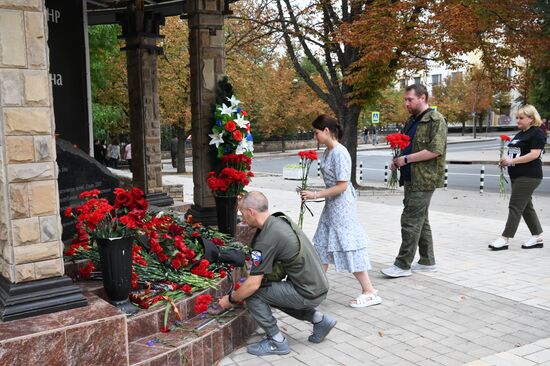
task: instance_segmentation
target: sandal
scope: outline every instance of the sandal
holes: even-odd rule
[[[359,308],[377,305],[382,303],[382,299],[381,301],[380,295],[379,297],[376,290],[375,292],[368,294],[362,294],[358,296],[355,300],[355,303],[350,303],[349,305],[350,307]]]

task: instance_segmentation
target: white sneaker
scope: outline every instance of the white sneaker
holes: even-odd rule
[[[494,241],[490,244],[488,246],[491,250],[496,251],[503,250],[507,250],[508,248],[508,244],[509,238],[506,238],[500,237]]]
[[[411,268],[413,272],[437,272],[437,270],[438,270],[436,265],[425,265],[418,263],[414,264],[413,264]]]
[[[393,265],[389,267],[381,270],[381,273],[389,277],[395,278],[411,276],[413,272],[409,269],[402,269],[394,265]]]
[[[534,236],[530,237],[527,241],[523,243],[522,248],[523,249],[543,248],[543,239],[542,235],[537,235],[539,236]]]

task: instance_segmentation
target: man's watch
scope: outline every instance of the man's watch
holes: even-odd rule
[[[405,155],[404,158],[404,163],[407,164],[408,164],[408,155]]]
[[[230,293],[228,297],[229,304],[230,303],[234,305],[238,305],[236,304],[240,303],[232,298],[232,293]]]

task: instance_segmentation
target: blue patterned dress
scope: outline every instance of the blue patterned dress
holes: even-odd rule
[[[357,221],[357,212],[356,193],[350,181],[351,176],[351,158],[349,153],[343,145],[337,144],[334,148],[325,150],[321,170],[326,188],[334,187],[338,181],[349,181],[347,190],[337,196],[327,198],[313,239],[315,247],[323,264],[334,264],[337,271],[362,272],[371,268],[367,252],[367,236],[364,230]]]

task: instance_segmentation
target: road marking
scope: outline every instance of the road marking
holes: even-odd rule
[[[450,172],[447,174],[451,175],[455,175],[472,176],[479,176],[479,173],[454,173]],[[372,168],[362,168],[366,170],[377,171],[384,171],[384,169]],[[485,174],[485,177],[498,177],[501,175],[497,174]],[[546,180],[550,179],[550,177],[543,177],[544,180]],[[508,174],[507,176],[506,174],[506,178],[509,178]]]

